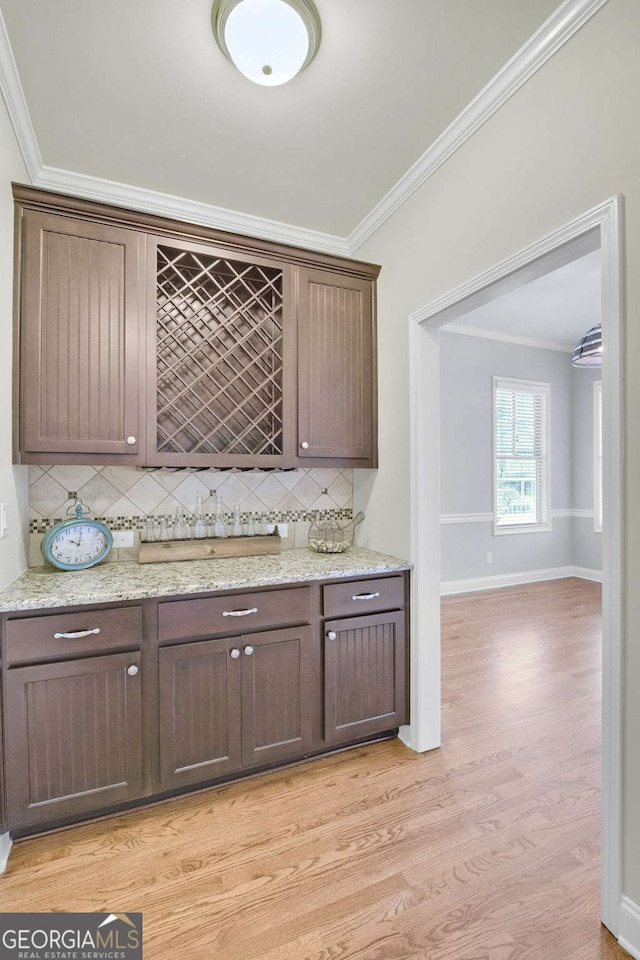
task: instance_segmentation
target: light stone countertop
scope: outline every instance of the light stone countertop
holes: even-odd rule
[[[0,612],[7,612],[191,594],[338,578],[365,576],[408,570],[412,565],[399,558],[354,545],[344,554],[317,554],[307,548],[288,550],[278,555],[147,564],[131,562],[111,562],[83,571],[63,572],[50,567],[29,569],[0,593]]]

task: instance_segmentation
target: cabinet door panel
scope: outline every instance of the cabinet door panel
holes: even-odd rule
[[[313,713],[314,706],[313,653],[309,628],[303,627],[243,636],[242,678],[243,766],[270,763],[296,755],[301,755],[311,746]]]
[[[240,648],[240,641],[215,640],[161,648],[159,652],[160,755],[162,787],[168,787],[210,780],[239,768],[241,764],[240,701],[241,662],[231,657],[232,648]]]
[[[330,743],[350,740],[395,728],[405,721],[405,671],[404,612],[326,622],[324,648],[325,660],[325,740]]]
[[[9,796],[9,827],[15,827],[50,821],[107,807],[142,795],[142,742],[140,653],[130,653],[96,657],[45,665],[8,669],[6,684],[6,731]],[[139,668],[137,674],[131,677],[126,670],[133,665]]]
[[[22,448],[25,452],[47,452],[135,456],[144,447],[140,442],[139,395],[139,261],[143,239],[134,231],[26,210],[24,217],[23,278],[21,308],[21,366]]]
[[[371,281],[337,276],[331,273],[313,270],[300,270],[298,318],[299,393],[298,420],[298,457],[305,459],[326,458],[373,459],[374,354],[373,336],[372,287]]]

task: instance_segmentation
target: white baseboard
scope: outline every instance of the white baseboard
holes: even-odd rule
[[[9,832],[0,835],[0,875],[5,872],[12,846],[12,842]]]
[[[602,582],[602,572],[581,567],[569,566],[560,567],[513,573],[494,576],[443,582],[441,584],[441,592],[442,596],[495,589],[537,582],[573,577]]]
[[[578,578],[602,583],[602,571],[585,568],[578,566],[573,566],[573,576]]]
[[[640,907],[623,894],[620,905],[619,936],[618,938],[620,946],[630,954],[636,960],[640,960]]]
[[[441,595],[446,595],[487,590],[542,581],[560,579],[573,576],[573,566],[552,568],[462,580],[450,581],[441,583]]]

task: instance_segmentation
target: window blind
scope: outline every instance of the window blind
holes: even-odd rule
[[[495,528],[534,527],[547,529],[549,525],[548,414],[549,385],[530,381],[517,381],[494,378],[495,438]]]

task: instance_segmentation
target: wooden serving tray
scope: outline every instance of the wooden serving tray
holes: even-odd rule
[[[227,558],[276,554],[281,553],[281,537],[277,534],[262,536],[169,541],[163,542],[141,542],[139,549],[138,563],[170,562],[188,560],[199,560],[213,558]]]

